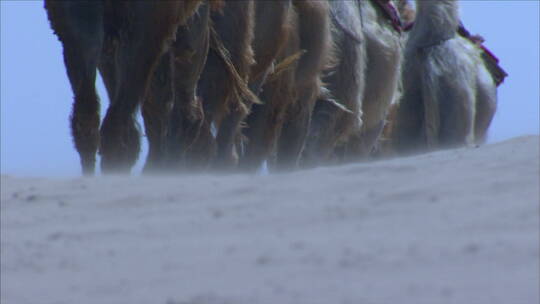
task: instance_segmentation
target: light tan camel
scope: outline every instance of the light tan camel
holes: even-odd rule
[[[458,12],[458,2],[454,0],[426,1],[416,0],[417,15],[415,23],[409,35],[405,51],[405,62],[403,70],[403,96],[396,110],[391,133],[393,147],[399,153],[408,153],[420,150],[476,144],[485,142],[487,130],[495,112],[497,101],[497,82],[490,72],[488,63],[497,59],[488,56],[473,37],[465,37],[459,34],[460,24]]]
[[[366,67],[365,88],[362,101],[361,114],[362,122],[361,129],[353,133],[347,142],[345,156],[349,160],[364,158],[370,154],[381,134],[384,126],[389,107],[398,96],[399,90],[402,60],[402,50],[401,23],[398,11],[398,1],[370,0],[372,1],[360,1],[360,7],[362,22],[362,30],[365,38],[366,48]]]
[[[326,162],[334,158],[345,158],[349,160],[364,158],[371,152],[381,133],[390,104],[397,98],[399,84],[402,53],[401,23],[398,10],[398,1],[371,0],[339,3],[331,2],[334,28],[333,33],[337,51],[337,63],[324,79],[331,94],[321,94],[313,115],[313,121],[304,155],[304,165],[311,166],[319,162]],[[336,103],[329,102],[332,98]]]

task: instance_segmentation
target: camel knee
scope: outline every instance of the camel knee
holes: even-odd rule
[[[140,135],[134,120],[132,114],[117,110],[111,106],[103,122],[100,132],[100,144],[99,149],[101,156],[101,168],[104,173],[128,173],[137,160],[140,150]]]

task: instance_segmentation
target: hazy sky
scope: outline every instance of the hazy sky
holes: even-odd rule
[[[64,68],[61,45],[51,31],[43,6],[43,1],[1,0],[0,58],[1,140],[1,174],[77,176],[80,171],[79,158],[72,144],[69,127],[69,118],[73,97]],[[501,64],[510,75],[499,89],[499,107],[490,132],[490,141],[494,142],[522,135],[539,133],[539,103],[540,99],[539,58],[539,0],[523,1],[483,1],[463,0],[461,4],[462,20],[471,32],[481,34],[486,40],[486,44],[501,60]],[[103,87],[99,79],[98,90],[102,100],[102,114],[106,109],[108,100]],[[138,166],[145,157],[146,144]]]

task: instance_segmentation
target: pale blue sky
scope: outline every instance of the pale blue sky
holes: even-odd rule
[[[70,176],[80,174],[79,159],[72,143],[69,128],[69,115],[71,110],[72,94],[64,69],[61,46],[49,27],[42,1],[1,0],[0,56],[1,144],[1,174]],[[483,1],[463,0],[461,4],[462,20],[471,32],[480,34],[486,38],[486,44],[501,60],[502,65],[510,75],[499,90],[499,107],[490,132],[490,141],[494,142],[522,135],[539,133],[539,103],[540,99],[539,58],[539,4],[538,0],[522,1]],[[106,109],[108,100],[100,81],[97,87],[103,102],[102,111]],[[144,158],[143,153],[138,166]]]

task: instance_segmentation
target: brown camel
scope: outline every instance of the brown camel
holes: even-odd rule
[[[199,137],[189,153],[188,162],[196,168],[204,168],[211,162],[215,169],[233,169],[242,155],[242,148],[245,144],[241,128],[243,122],[253,103],[258,101],[256,95],[272,70],[274,61],[287,42],[289,27],[287,21],[292,10],[291,0],[267,1],[239,1],[229,0],[222,13],[214,13],[212,16],[215,32],[212,38],[211,48],[206,66],[200,81],[199,90],[204,106],[205,120]]]
[[[248,116],[246,134],[248,141],[241,164],[244,169],[255,170],[268,158],[277,146],[277,166],[282,169],[288,169],[296,167],[300,155],[302,151],[309,126],[311,113],[316,99],[320,91],[322,70],[326,67],[330,56],[331,44],[329,9],[328,3],[324,1],[298,1],[292,1],[293,7],[287,2],[282,2],[283,6],[277,9],[286,10],[287,14],[282,16],[286,17],[285,28],[286,34],[275,38],[284,43],[282,50],[278,53],[277,62],[272,73],[268,76],[269,70],[261,69],[253,73],[255,79],[265,79],[260,97],[264,104],[253,106],[252,113]],[[258,7],[257,12],[258,16],[255,34],[256,40],[265,37],[264,33],[275,32],[274,28],[263,22],[268,18],[275,18],[275,16],[266,16]],[[260,49],[265,54],[264,49],[260,46],[254,50]],[[274,42],[269,40],[266,45]],[[265,45],[263,41],[259,45]],[[268,60],[272,56],[266,56]]]
[[[138,157],[140,146],[139,133],[135,125],[134,114],[144,99],[156,65],[174,37],[178,26],[186,23],[199,6],[201,0],[169,1],[73,1],[45,0],[45,5],[51,25],[63,45],[65,65],[75,97],[71,122],[72,133],[76,148],[79,153],[84,174],[93,174],[95,166],[95,154],[99,147],[102,158],[101,166],[105,173],[128,172]],[[111,102],[99,131],[99,101],[95,89],[95,80],[97,67],[102,74]]]
[[[214,30],[212,34],[211,47],[206,64],[199,83],[199,93],[203,101],[205,117],[200,136],[188,154],[187,160],[189,167],[204,168],[211,164],[220,169],[235,167],[239,158],[235,142],[240,133],[241,124],[248,112],[250,105],[258,99],[248,88],[250,69],[254,62],[254,56],[252,48],[254,25],[255,3],[251,0],[242,1],[226,0],[223,10],[213,13],[211,17]]]
[[[151,82],[150,88],[142,108],[146,133],[149,141],[149,151],[144,172],[177,171],[180,166],[184,167],[185,156],[196,141],[204,118],[201,99],[197,97],[197,85],[206,61],[209,47],[210,33],[210,10],[208,5],[202,4],[197,12],[186,24],[179,27],[176,34],[176,39],[172,44],[168,52],[163,55],[157,67]]]

